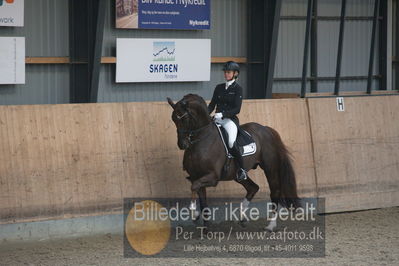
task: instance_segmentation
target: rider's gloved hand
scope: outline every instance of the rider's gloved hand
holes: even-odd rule
[[[215,113],[215,114],[214,118],[217,119],[222,119],[223,116],[222,113],[218,112],[220,113]]]

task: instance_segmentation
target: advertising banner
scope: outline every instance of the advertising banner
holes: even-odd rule
[[[211,51],[211,43],[210,39],[131,39],[117,38],[117,54],[116,77],[116,82],[163,82],[186,81],[210,81]]]
[[[24,26],[24,0],[0,0],[0,26],[20,27]]]
[[[210,29],[210,10],[211,0],[116,0],[116,28],[139,29],[192,29],[196,30],[201,29]]]
[[[25,84],[25,37],[0,37],[0,84]]]

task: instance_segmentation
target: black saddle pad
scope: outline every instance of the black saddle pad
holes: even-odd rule
[[[252,137],[249,133],[244,130],[239,126],[238,129],[237,140],[236,140],[238,145],[240,146],[244,146],[254,142],[254,141]]]
[[[254,142],[254,141],[251,135],[244,130],[239,126],[238,129],[237,137],[236,141],[238,145],[238,146],[242,147]],[[223,127],[220,127],[221,130],[223,135],[224,140],[227,145],[228,142],[228,135],[226,131]]]

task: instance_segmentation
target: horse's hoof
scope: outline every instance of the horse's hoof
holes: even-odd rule
[[[195,211],[194,210],[192,214],[191,212],[191,220],[195,222],[199,220],[200,216],[200,212],[196,210]]]
[[[270,226],[271,225],[267,226],[263,229],[266,231],[271,232],[275,232],[276,231],[276,227]]]
[[[241,220],[240,222],[239,220],[239,224],[242,228],[246,228],[247,224],[246,226],[247,222],[246,220]]]
[[[196,225],[200,224],[200,219],[193,219],[192,222],[195,226]]]
[[[192,219],[192,220],[194,224],[198,225],[200,222],[200,216],[197,216]]]

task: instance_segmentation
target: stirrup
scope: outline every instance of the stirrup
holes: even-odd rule
[[[238,171],[237,175],[236,176],[236,180],[237,182],[241,182],[247,179],[248,177],[246,171],[242,168],[241,167]]]

